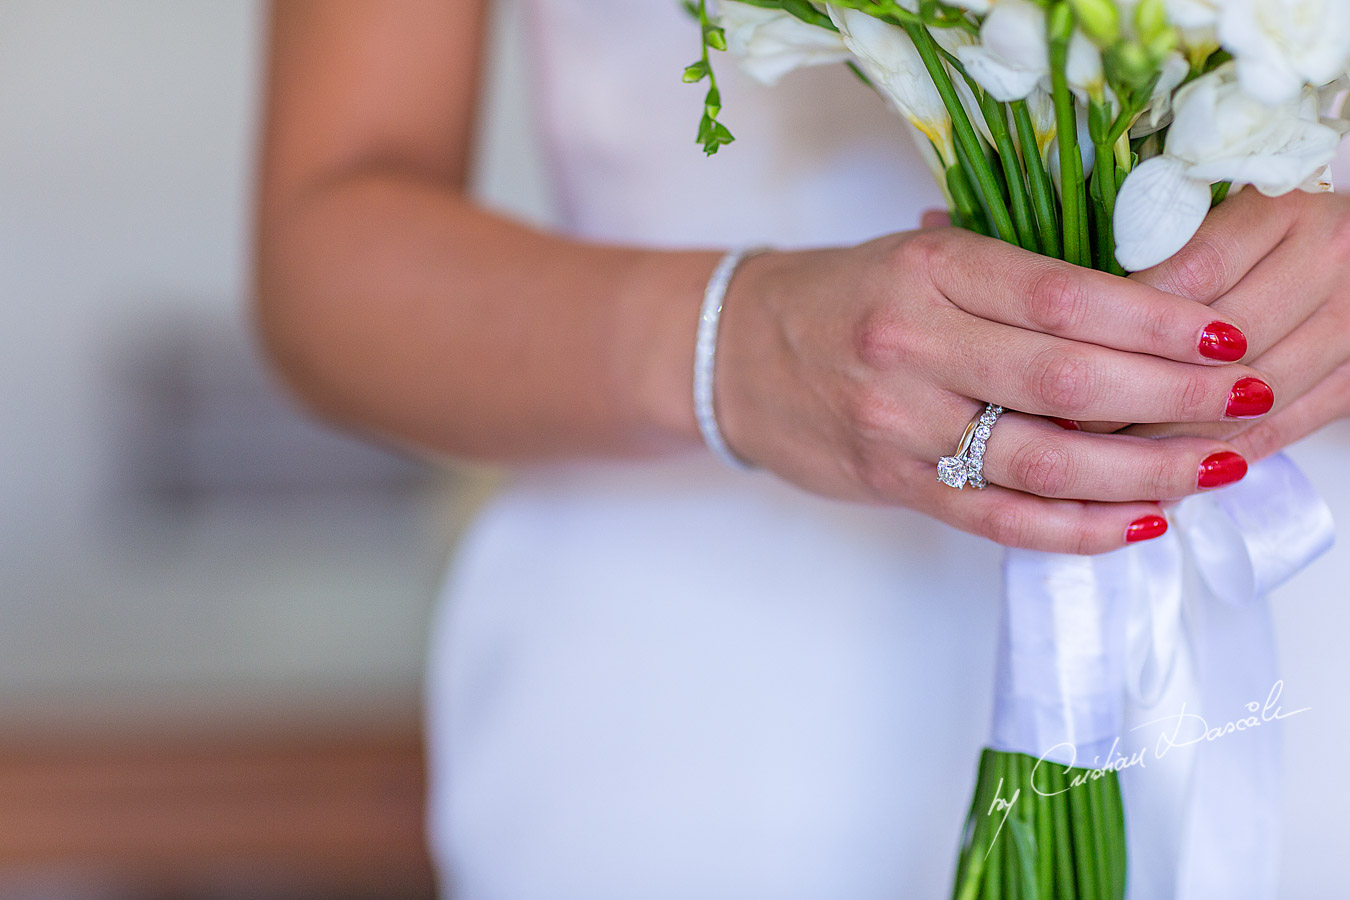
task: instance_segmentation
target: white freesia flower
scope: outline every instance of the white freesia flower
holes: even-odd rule
[[[1092,174],[1096,159],[1096,149],[1091,139],[1089,122],[1087,111],[1080,105],[1075,105],[1078,145],[1085,178]],[[1047,149],[1048,168],[1056,186],[1062,193],[1062,173],[1059,155],[1059,142],[1057,135],[1052,138]]]
[[[903,29],[856,10],[828,6],[827,10],[844,43],[857,59],[866,74],[900,114],[933,143],[947,166],[956,161],[950,116],[925,67],[916,47]]]
[[[1002,0],[990,11],[981,28],[979,44],[958,48],[955,53],[972,77],[998,101],[1007,102],[1026,98],[1041,82],[1049,70],[1048,48],[1045,13],[1040,7],[1026,0]]]
[[[1218,35],[1223,47],[1234,55],[1243,88],[1253,96],[1270,105],[1287,102],[1298,97],[1305,85],[1320,86],[1341,76],[1350,64],[1350,4],[1343,0],[1223,0],[1218,19]]]
[[[1047,160],[1052,145],[1057,135],[1057,120],[1052,95],[1045,89],[1037,86],[1026,99],[1027,107],[1043,160]]]
[[[1221,0],[1163,0],[1168,20],[1172,25],[1182,29],[1191,29],[1212,28],[1217,24]]]
[[[1117,261],[1128,271],[1147,269],[1168,259],[1184,246],[1200,227],[1211,207],[1211,191],[1209,183],[1190,177],[1187,163],[1174,157],[1162,155],[1147,160],[1137,166],[1127,177],[1119,192],[1113,220]]]
[[[1178,90],[1175,100],[1177,114],[1166,139],[1165,153],[1189,163],[1191,177],[1209,182],[1228,181],[1252,185],[1269,196],[1278,196],[1295,189],[1335,156],[1341,133],[1321,121],[1317,93],[1309,88],[1290,102],[1272,108],[1249,97],[1230,63]]]
[[[735,0],[721,0],[719,23],[725,31],[728,51],[737,57],[742,70],[756,80],[766,85],[774,85],[787,73],[800,67],[831,64],[846,61],[851,57],[839,35],[820,27],[809,24],[782,10],[762,8]]]
[[[971,76],[996,99],[1002,102],[1024,99],[1039,85],[1048,85],[1050,69],[1045,9],[1027,0],[999,0],[985,18],[980,30],[980,44],[959,47],[954,51]],[[1078,93],[1098,99],[1104,98],[1105,86],[1100,50],[1080,32],[1075,32],[1070,42],[1066,71],[1068,82]]]
[[[1131,128],[1130,135],[1134,138],[1146,136],[1159,130],[1170,123],[1173,105],[1173,94],[1190,73],[1190,65],[1180,54],[1175,52],[1168,55],[1163,62],[1158,80],[1153,91],[1148,107]]]
[[[1220,7],[1225,0],[1164,0],[1168,22],[1177,28],[1183,45],[1194,59],[1203,60],[1220,46],[1217,31]]]
[[[1194,235],[1208,208],[1211,184],[1221,181],[1252,185],[1266,195],[1277,196],[1301,187],[1314,188],[1337,149],[1342,131],[1320,120],[1318,94],[1309,87],[1291,102],[1269,107],[1245,93],[1234,65],[1230,63],[1180,89],[1175,97],[1175,118],[1165,142],[1164,154],[1141,163],[1127,178],[1118,197],[1114,219],[1118,261],[1128,270],[1146,269],[1171,257]]]

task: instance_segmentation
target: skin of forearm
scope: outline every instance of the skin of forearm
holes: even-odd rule
[[[577,243],[489,214],[452,189],[422,176],[394,171],[363,171],[332,178],[263,211],[258,254],[257,320],[267,353],[284,379],[305,403],[324,418],[430,454],[499,461],[543,460],[581,456],[647,456],[691,446],[698,440],[690,396],[693,350],[702,288],[717,259],[713,252],[663,252]]]

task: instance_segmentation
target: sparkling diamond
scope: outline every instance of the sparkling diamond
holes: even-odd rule
[[[980,441],[987,441],[991,434],[991,426],[987,424],[980,424],[975,431],[975,438]]]
[[[964,487],[969,477],[966,461],[956,457],[943,457],[938,464],[938,480],[950,487],[960,489]]]

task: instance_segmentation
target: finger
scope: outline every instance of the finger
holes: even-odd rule
[[[916,506],[962,530],[985,537],[1005,546],[1050,552],[1090,555],[1112,551],[1131,543],[1160,536],[1167,528],[1160,506],[1148,503],[1107,504],[1045,499],[994,485],[982,491],[953,489],[933,480],[928,487],[921,489]]]
[[[920,227],[926,229],[948,227],[952,224],[950,216],[947,211],[936,209],[928,209],[923,212],[921,216]]]
[[[976,316],[1020,328],[1124,351],[1142,353],[1188,363],[1230,362],[1241,356],[1246,343],[1239,327],[1205,305],[1122,278],[1033,254],[1003,243],[971,235],[948,249],[965,256],[965,265],[945,265],[933,272],[934,283],[954,305]]]
[[[1271,389],[1254,370],[1238,365],[1219,367],[1190,365],[1141,354],[1131,354],[1011,327],[957,312],[942,331],[945,341],[914,341],[911,351],[912,361],[940,373],[950,391],[1032,414],[1078,421],[1163,422],[1214,422],[1229,418],[1254,418],[1267,412],[1273,399]]]
[[[1132,274],[1130,279],[1165,292],[1206,304],[1212,303],[1230,290],[1262,259],[1278,246],[1293,227],[1299,208],[1298,197],[1268,199],[1255,190],[1242,190],[1212,210],[1196,234],[1179,252],[1158,266]]]
[[[1301,398],[1312,391],[1321,391],[1321,386],[1332,373],[1340,371],[1350,354],[1350,314],[1328,306],[1297,328],[1291,335],[1253,362],[1275,389],[1275,402],[1268,416],[1274,416],[1299,403]],[[1147,437],[1156,437],[1181,434],[1231,440],[1251,429],[1256,422],[1243,422],[1216,426],[1174,425],[1143,425],[1130,428],[1126,433]]]
[[[1252,460],[1263,459],[1308,436],[1330,423],[1350,414],[1350,362],[1336,370],[1321,383],[1289,405],[1264,421],[1253,426],[1234,438],[1233,444],[1243,455]]]
[[[1249,339],[1248,357],[1253,359],[1264,353],[1312,316],[1341,287],[1337,266],[1309,265],[1307,261],[1319,259],[1329,237],[1320,228],[1300,228],[1296,236],[1288,238],[1262,259],[1231,289],[1213,303],[1212,308],[1230,320],[1238,323]]]
[[[984,465],[985,478],[992,483],[1042,497],[1116,502],[1175,499],[1240,480],[1247,468],[1229,444],[1187,436],[1157,440],[1119,435],[1100,435],[1065,431],[1044,419],[1010,412],[999,420],[988,442]]]

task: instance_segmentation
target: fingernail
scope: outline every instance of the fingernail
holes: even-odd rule
[[[1249,463],[1240,455],[1229,450],[1208,456],[1200,465],[1197,482],[1200,489],[1210,489],[1224,486],[1241,480],[1247,473]]]
[[[1233,419],[1247,419],[1259,417],[1269,412],[1273,405],[1274,395],[1272,388],[1265,382],[1257,378],[1249,377],[1239,380],[1234,386],[1229,397],[1226,410],[1226,417]]]
[[[1081,431],[1081,426],[1077,421],[1054,417],[1048,417],[1050,421],[1064,430],[1073,431]]]
[[[1232,324],[1216,321],[1209,324],[1202,333],[1199,344],[1199,353],[1208,359],[1226,362],[1233,362],[1242,358],[1247,353],[1248,343],[1245,334]]]
[[[1163,535],[1168,530],[1168,523],[1164,517],[1153,515],[1138,518],[1128,526],[1125,539],[1127,543],[1134,543],[1154,539]]]

